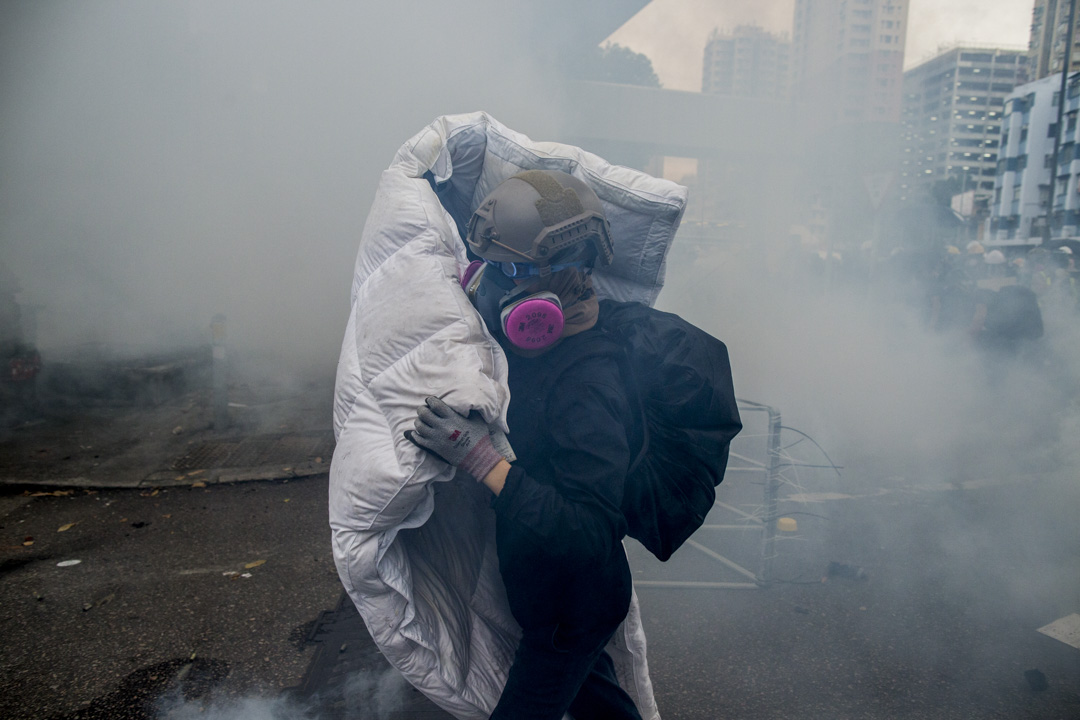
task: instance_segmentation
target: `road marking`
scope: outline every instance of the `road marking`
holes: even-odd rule
[[[1074,613],[1057,620],[1037,630],[1041,633],[1076,648],[1080,649],[1080,614]]]
[[[1046,476],[1020,476],[1007,479],[981,479],[961,481],[953,483],[915,484],[890,488],[879,488],[875,491],[857,494],[834,492],[800,493],[785,496],[780,500],[808,503],[842,500],[870,499],[890,495],[907,495],[937,493],[961,490],[966,491],[1008,486],[1026,482],[1035,482],[1045,479]]]

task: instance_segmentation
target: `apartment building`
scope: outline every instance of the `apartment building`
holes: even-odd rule
[[[901,115],[902,70],[907,27],[908,5],[907,0],[796,0],[793,26],[792,79],[796,99],[805,106],[813,119],[825,124],[860,122],[899,122]]]
[[[901,201],[924,199],[934,183],[950,178],[955,178],[958,193],[973,190],[976,201],[985,201],[994,191],[1005,101],[1017,85],[1027,81],[1028,54],[1024,51],[989,47],[965,46],[948,49],[904,73],[902,115],[903,137],[899,179]]]
[[[759,27],[744,25],[727,34],[715,29],[708,39],[704,55],[702,90],[704,93],[785,100],[789,99],[791,69],[790,64],[791,44],[787,37],[770,33]]]
[[[991,216],[985,239],[988,243],[1008,245],[1038,244],[1046,231],[1045,220],[1050,201],[1050,186],[1061,77],[1059,73],[1018,87],[1005,99],[994,193],[990,205]],[[1080,158],[1074,162],[1077,109],[1080,105],[1080,76],[1069,83],[1066,121],[1055,179],[1054,203],[1056,218],[1054,235],[1075,232],[1080,201],[1077,197],[1076,175],[1080,170]]]
[[[1070,0],[1035,0],[1033,9],[1029,48],[1030,80],[1038,80],[1052,74],[1061,73],[1068,33],[1068,18],[1070,10]],[[1074,16],[1073,46],[1070,56],[1070,72],[1080,71],[1080,33],[1076,29],[1080,24],[1080,10]]]

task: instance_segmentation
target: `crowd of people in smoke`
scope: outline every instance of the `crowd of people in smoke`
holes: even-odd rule
[[[925,254],[896,253],[884,264],[894,280],[905,276],[913,292],[910,299],[917,303],[926,328],[933,333],[952,334],[964,338],[992,360],[1018,360],[1036,363],[1045,361],[1043,337],[1046,330],[1080,322],[1080,292],[1073,248],[1064,243],[986,249],[979,241],[970,241],[962,248],[952,244],[937,253]]]
[[[777,245],[760,257],[733,249],[710,263],[702,250],[694,266],[704,268],[736,262],[761,263],[781,294],[791,303],[819,294],[861,298],[880,311],[885,307],[903,308],[902,317],[915,318],[925,331],[948,339],[956,347],[972,347],[979,351],[989,369],[996,371],[1015,363],[1036,367],[1051,363],[1050,350],[1074,328],[1080,332],[1080,273],[1075,265],[1080,242],[1054,241],[1045,244],[989,247],[977,241],[925,244],[917,249],[900,246],[884,252],[867,241],[858,251],[829,254],[793,239],[786,245]]]

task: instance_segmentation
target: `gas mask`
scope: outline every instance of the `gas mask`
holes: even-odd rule
[[[501,332],[514,347],[526,350],[542,350],[554,344],[561,336],[565,322],[559,297],[550,291],[530,291],[530,283],[517,284],[502,272],[481,261],[474,261],[466,271],[461,281],[462,286],[492,333]]]

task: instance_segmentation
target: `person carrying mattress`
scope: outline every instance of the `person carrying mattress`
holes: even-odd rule
[[[620,505],[628,468],[644,441],[641,414],[620,365],[621,348],[597,329],[598,303],[590,278],[592,266],[613,262],[613,244],[598,196],[584,182],[564,172],[529,169],[501,183],[485,198],[471,218],[466,239],[476,257],[462,284],[493,335],[507,352],[511,452],[476,411],[464,417],[435,397],[428,397],[407,437],[492,490],[499,564],[512,614],[523,632],[504,690],[491,718],[562,718],[567,710],[576,718],[641,718],[631,699],[618,683],[610,656],[603,649],[627,614],[632,592],[631,576],[622,542],[627,526]]]

